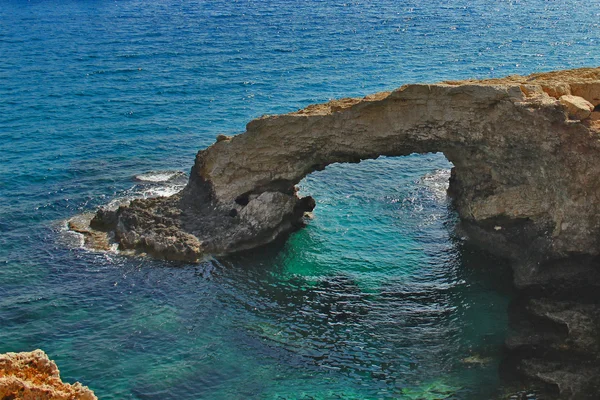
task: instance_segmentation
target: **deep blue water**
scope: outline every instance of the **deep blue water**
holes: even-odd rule
[[[454,234],[455,216],[444,193],[450,165],[440,153],[374,160],[351,165],[334,165],[303,180],[300,189],[318,200],[313,221],[285,242],[226,260],[211,260],[198,265],[183,265],[82,250],[63,230],[65,218],[124,197],[172,192],[180,182],[147,182],[133,178],[148,171],[189,171],[196,151],[212,143],[217,134],[242,132],[247,121],[264,114],[282,113],[337,97],[360,96],[414,82],[524,74],[555,69],[600,65],[600,1],[550,1],[306,1],[0,1],[0,352],[43,349],[59,364],[63,379],[88,384],[101,399],[262,399],[489,398],[499,391],[498,365],[507,322],[506,308],[511,295],[507,265],[473,248]]]

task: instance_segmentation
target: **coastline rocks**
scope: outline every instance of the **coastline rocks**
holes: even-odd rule
[[[521,293],[510,309],[512,332],[506,343],[509,361],[521,375],[553,386],[563,399],[600,399],[600,388],[595,381],[600,372],[600,307],[597,295],[600,284],[600,113],[594,109],[600,104],[600,68],[587,68],[497,79],[454,81],[431,84],[413,84],[360,99],[339,99],[284,115],[264,116],[248,123],[245,133],[232,137],[220,135],[212,146],[198,152],[187,186],[174,197],[135,200],[114,210],[99,210],[87,226],[71,224],[86,237],[86,245],[104,244],[102,234],[117,243],[120,249],[172,260],[197,261],[205,255],[225,255],[261,246],[302,226],[316,202],[310,197],[298,198],[296,184],[307,175],[331,164],[419,153],[442,152],[452,164],[448,193],[460,218],[459,234],[512,262],[515,285]]]
[[[454,165],[449,190],[461,219],[483,226],[498,219],[529,225],[541,249],[535,256],[541,259],[563,257],[573,253],[600,254],[600,144],[597,139],[600,127],[591,110],[600,100],[600,68],[552,72],[525,77],[515,76],[499,79],[406,85],[392,92],[379,93],[360,99],[343,99],[310,106],[290,114],[262,117],[248,123],[245,133],[232,137],[221,135],[214,144],[198,153],[188,184],[182,192],[169,198],[137,200],[114,211],[99,210],[91,225],[93,229],[113,233],[119,248],[147,253],[160,258],[195,261],[205,254],[222,255],[263,245],[303,225],[303,215],[314,207],[314,200],[297,198],[295,185],[308,174],[337,162],[357,162],[382,156],[399,156],[414,153],[443,152]],[[497,220],[492,226],[503,226]]]
[[[0,399],[29,400],[51,399],[56,400],[97,400],[97,398],[89,388],[78,383],[73,384],[63,383],[60,378],[59,371],[55,363],[49,359],[41,349],[30,352],[0,354]]]

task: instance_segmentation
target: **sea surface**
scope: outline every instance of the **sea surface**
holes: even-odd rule
[[[65,232],[65,219],[126,198],[173,194],[184,185],[196,151],[211,144],[218,134],[240,134],[249,120],[267,114],[291,112],[312,103],[394,89],[405,83],[488,77],[600,65],[600,1],[559,0],[335,1],[277,0],[253,1],[99,0],[1,0],[0,5],[0,352],[43,349],[58,363],[63,380],[84,382],[102,399],[490,399],[503,391],[498,371],[507,324],[507,306],[511,298],[511,276],[507,264],[475,248],[454,232],[457,218],[445,194],[451,166],[441,153],[371,160],[349,165],[332,165],[300,182],[301,193],[313,195],[318,203],[312,221],[285,241],[227,259],[210,259],[199,264],[172,263],[83,250],[78,236]]]

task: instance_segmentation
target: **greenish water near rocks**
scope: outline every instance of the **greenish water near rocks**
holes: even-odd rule
[[[174,193],[185,183],[185,176],[170,177],[169,171],[189,172],[195,152],[213,142],[216,134],[243,132],[245,123],[261,114],[288,112],[315,102],[391,89],[405,83],[503,75],[600,64],[597,1],[518,2],[450,1],[442,5],[416,2],[234,1],[4,1],[0,10],[0,152],[0,352],[43,349],[59,364],[63,379],[88,384],[101,399],[380,399],[488,399],[499,391],[498,364],[507,323],[506,308],[511,296],[508,266],[470,246],[454,233],[456,218],[444,193],[451,166],[441,154],[386,158],[349,165],[333,165],[301,181],[301,192],[315,196],[317,207],[307,227],[284,241],[247,254],[190,265],[85,251],[79,247],[79,238],[64,233],[64,219],[121,198]]]

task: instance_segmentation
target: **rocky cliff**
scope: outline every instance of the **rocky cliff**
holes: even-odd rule
[[[49,359],[42,350],[36,350],[32,352],[0,354],[0,399],[25,400],[38,400],[42,399],[63,400],[98,400],[93,392],[79,383],[71,384],[63,383],[60,378],[59,371],[55,363]]]
[[[312,197],[298,198],[295,186],[303,177],[332,163],[357,162],[382,156],[399,156],[415,153],[442,152],[454,164],[448,189],[461,220],[460,229],[475,242],[513,261],[516,285],[526,293],[513,307],[514,335],[506,342],[514,364],[523,374],[557,387],[564,397],[597,398],[600,346],[599,336],[600,316],[596,294],[600,284],[598,257],[600,253],[600,118],[600,68],[554,72],[489,80],[405,85],[399,89],[358,99],[344,99],[311,106],[291,114],[265,116],[248,123],[245,133],[233,137],[219,136],[216,143],[198,153],[186,189],[171,198],[137,200],[115,211],[99,210],[88,226],[77,228],[96,242],[107,242],[97,236],[109,232],[122,250],[145,252],[161,258],[194,261],[206,254],[222,255],[263,245],[302,225],[304,212],[315,207]]]

